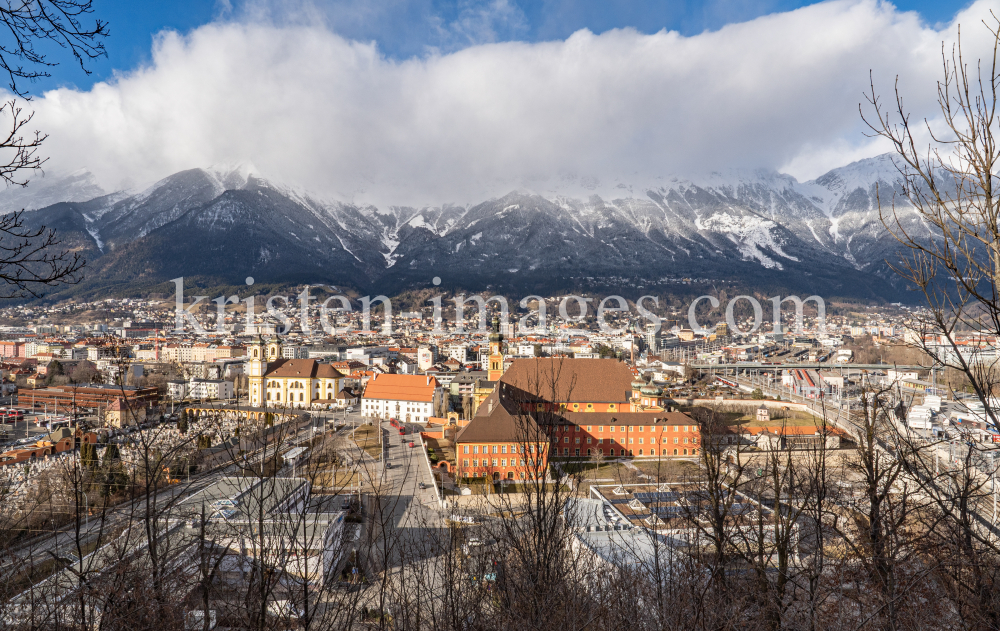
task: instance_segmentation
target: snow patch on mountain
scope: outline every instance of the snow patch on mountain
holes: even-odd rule
[[[781,257],[797,262],[799,259],[784,252],[781,245],[770,231],[778,225],[773,221],[753,216],[736,217],[726,214],[716,213],[701,222],[702,226],[706,229],[724,234],[735,243],[744,260],[755,260],[768,269],[784,269],[781,263],[766,255],[762,250],[767,249]]]

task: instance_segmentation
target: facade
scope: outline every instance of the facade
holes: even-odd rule
[[[530,415],[518,414],[516,405],[494,393],[483,402],[476,417],[460,430],[456,438],[456,470],[458,478],[483,478],[494,481],[520,481],[545,479],[548,465],[549,442],[546,435]]]
[[[172,380],[167,382],[167,397],[171,400],[181,400],[185,398],[187,394],[187,382],[180,380]]]
[[[432,376],[388,374],[376,374],[366,383],[362,399],[362,414],[367,417],[387,419],[392,418],[406,422],[426,423],[434,414],[434,410],[442,394],[438,381]]]
[[[272,406],[305,408],[317,405],[330,405],[335,403],[337,394],[343,387],[344,375],[330,364],[324,364],[314,359],[284,359],[282,345],[276,336],[265,341],[259,336],[248,347],[247,373],[250,393],[250,404],[254,407]]]
[[[110,427],[120,428],[131,425],[137,425],[146,421],[146,410],[144,406],[136,406],[117,398],[108,407],[106,411],[104,420],[106,425]]]
[[[425,371],[432,367],[437,360],[437,353],[435,347],[427,346],[420,346],[417,351],[417,362],[419,370]]]
[[[641,403],[646,387],[636,382],[628,366],[615,360],[553,358],[516,359],[478,408],[475,417],[456,437],[456,468],[460,476],[504,480],[531,479],[542,475],[548,457],[581,458],[585,457],[636,458],[695,457],[701,453],[701,433],[697,423],[686,414],[647,407]],[[512,444],[517,446],[517,458],[510,458]],[[521,447],[527,449],[522,464]]]
[[[143,387],[91,384],[84,386],[76,386],[68,385],[26,390],[19,392],[19,402],[23,405],[38,408],[45,406],[53,407],[58,412],[60,410],[105,408],[119,398],[126,398],[131,405],[144,407],[157,405],[159,398],[158,389],[154,387]]]
[[[682,412],[666,412],[660,413],[637,412],[633,413],[562,413],[545,428],[552,441],[551,455],[566,457],[588,457],[599,453],[605,457],[621,457],[638,458],[698,456],[701,448],[701,437],[698,425],[692,418]]]
[[[224,380],[204,379],[193,379],[188,383],[187,394],[190,398],[197,399],[229,399],[233,398],[234,394],[233,382]]]

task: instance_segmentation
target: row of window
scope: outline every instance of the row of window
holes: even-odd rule
[[[675,456],[682,455],[697,455],[699,450],[694,448],[690,449],[685,448],[681,449],[675,448],[671,450],[663,448],[660,455],[665,456],[671,455]],[[656,449],[652,448],[648,449],[648,454],[644,453],[644,449],[641,448],[637,450],[639,456],[647,455],[652,456],[657,456]],[[634,456],[634,450],[630,449],[620,449],[620,456]],[[611,447],[607,455],[612,456],[616,456],[616,449]],[[563,456],[570,456],[570,448],[563,448]],[[574,455],[581,456],[581,449],[576,447]],[[595,450],[587,449],[585,454],[590,457]],[[597,449],[596,452],[604,453],[603,449]]]
[[[493,459],[471,459],[472,467],[476,468],[480,467],[480,461],[483,467],[508,467],[508,458]],[[513,467],[518,466],[523,467],[527,466],[532,467],[539,463],[532,459],[517,459],[511,458],[509,461],[509,466]],[[470,465],[470,459],[463,459],[463,467],[468,468]]]
[[[635,444],[636,439],[639,444],[644,444],[644,437],[628,437],[628,444]],[[683,437],[683,444],[688,444],[690,439],[692,444],[697,444],[698,438]],[[669,444],[670,439],[667,437],[662,437],[662,444]],[[680,444],[680,437],[673,437],[673,444]],[[566,436],[562,438],[564,443],[570,443],[570,437]],[[617,439],[617,443],[625,444],[625,437]],[[616,438],[607,438],[608,443],[616,443]],[[652,437],[649,440],[649,444],[656,444],[656,439]],[[597,444],[602,444],[605,439],[601,438],[596,439]],[[581,444],[581,438],[576,436],[575,443]],[[593,439],[587,436],[586,443],[591,444]],[[558,437],[554,437],[553,442],[558,444]]]
[[[508,453],[508,445],[482,445],[482,454],[490,453],[491,447],[493,455],[499,453],[504,454]],[[525,446],[510,445],[510,454],[521,453],[525,453]],[[480,453],[480,445],[471,445],[471,453],[476,454]],[[470,454],[470,445],[463,445],[463,454]],[[535,445],[529,445],[529,453],[535,453]]]
[[[293,389],[304,389],[308,387],[308,384],[298,381],[293,381],[288,383],[288,388]],[[269,380],[266,384],[268,388],[281,388],[283,384],[279,381],[273,380]],[[327,389],[333,389],[336,384],[329,382],[327,384]],[[322,385],[318,380],[315,385],[315,387],[322,390]]]
[[[643,432],[646,426],[628,426],[613,426],[609,426],[609,433],[615,433],[616,427],[620,427],[619,432]],[[671,426],[673,430],[665,429],[662,431],[685,432],[692,432],[697,431],[697,425],[686,425],[682,426],[677,425]],[[562,433],[570,432],[570,425],[562,425]],[[583,427],[579,425],[574,425],[575,432],[580,432]],[[593,432],[593,426],[587,425],[587,432]],[[604,432],[604,426],[598,426],[598,432]],[[650,432],[654,432],[654,427],[650,426]]]

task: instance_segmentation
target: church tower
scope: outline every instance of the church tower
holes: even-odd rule
[[[493,318],[492,325],[492,331],[489,337],[488,381],[497,382],[502,376],[504,372],[503,339],[503,335],[500,331],[500,324],[498,316]]]
[[[267,367],[267,361],[265,357],[265,343],[262,337],[258,334],[248,346],[247,350],[248,356],[247,368],[249,392],[249,404],[253,407],[262,407],[265,392],[264,377]]]

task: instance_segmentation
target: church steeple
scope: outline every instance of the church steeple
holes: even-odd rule
[[[249,393],[249,404],[254,407],[261,407],[264,399],[265,387],[263,378],[268,364],[266,357],[265,340],[258,334],[248,346],[248,360],[247,365]]]
[[[489,337],[488,381],[498,381],[502,376],[504,372],[503,339],[503,335],[500,331],[500,323],[499,318],[495,316],[492,322],[492,331]]]

